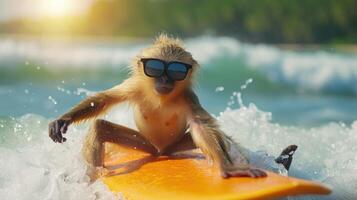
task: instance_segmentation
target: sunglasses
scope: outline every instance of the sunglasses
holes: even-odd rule
[[[176,61],[168,62],[159,59],[149,58],[142,58],[141,61],[143,64],[144,68],[144,72],[147,76],[157,78],[162,76],[165,72],[167,76],[173,80],[177,81],[184,80],[186,77],[190,68],[192,68],[192,65]]]

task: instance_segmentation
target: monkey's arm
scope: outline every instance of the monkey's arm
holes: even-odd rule
[[[229,153],[230,146],[233,142],[220,130],[218,125],[215,119],[206,111],[202,108],[200,104],[196,95],[191,91],[188,96],[189,98],[189,105],[191,110],[191,114],[189,120],[190,132],[195,143],[201,150],[213,163],[213,164],[218,165],[221,171],[221,175],[225,178],[232,176],[234,176],[265,177],[266,173],[258,169],[252,169],[249,165],[248,161],[244,154],[240,152],[234,156],[239,157],[240,163],[234,163],[233,159]]]
[[[120,86],[116,86],[118,87],[115,87],[105,91],[99,92],[85,99],[78,104],[74,107],[68,112],[61,116],[60,119],[65,119],[70,120],[70,123],[74,123],[83,121],[97,116],[104,113],[111,107],[116,104],[126,100],[126,96],[122,94],[122,91],[120,90]]]
[[[77,123],[97,116],[104,113],[111,107],[116,104],[121,102],[127,100],[127,91],[124,89],[126,88],[123,84],[118,86],[117,86],[107,90],[97,93],[94,95],[87,98],[74,107],[68,112],[49,124],[49,135],[53,141],[61,143],[66,141],[66,137],[65,139],[61,134],[65,134],[69,125],[73,123]]]

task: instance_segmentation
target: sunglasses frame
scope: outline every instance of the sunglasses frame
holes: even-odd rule
[[[185,63],[177,61],[173,61],[167,62],[163,60],[155,58],[141,58],[140,60],[143,64],[144,72],[146,76],[156,78],[163,76],[163,74],[167,73],[166,74],[167,76],[176,81],[180,81],[185,79],[189,71],[192,67],[192,65]],[[185,66],[187,70],[183,79],[178,79],[180,80],[175,79],[169,75],[168,70],[169,65],[173,63],[177,63],[181,64]],[[145,67],[146,69],[146,63],[151,60],[154,60],[162,62],[164,65],[164,69],[162,73],[158,76],[152,76],[148,74],[147,73]]]

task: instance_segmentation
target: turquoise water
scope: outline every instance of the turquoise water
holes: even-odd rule
[[[201,65],[201,71],[198,75],[195,87],[201,101],[208,111],[219,118],[222,128],[244,146],[252,151],[262,151],[271,155],[276,155],[286,146],[295,142],[299,147],[290,175],[322,182],[334,188],[333,196],[319,199],[352,199],[356,196],[357,178],[357,54],[345,53],[333,49],[317,50],[284,50],[273,46],[245,44],[233,38],[199,37],[185,40],[186,45]],[[105,199],[116,198],[99,182],[90,185],[85,174],[85,166],[79,154],[80,149],[88,124],[70,128],[68,135],[68,142],[63,145],[53,144],[47,136],[47,126],[48,122],[66,111],[72,106],[91,93],[105,89],[119,83],[127,77],[127,65],[140,49],[148,45],[148,42],[124,42],[55,41],[28,39],[0,38],[0,169],[0,199]],[[113,110],[106,118],[134,128],[130,110],[125,105]]]

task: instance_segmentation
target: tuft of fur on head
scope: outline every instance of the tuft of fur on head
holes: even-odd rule
[[[153,45],[152,45],[147,48],[143,49],[140,53],[134,60],[133,66],[136,66],[138,62],[139,62],[141,58],[156,58],[161,59],[167,61],[179,61],[187,63],[192,65],[196,67],[197,66],[197,62],[193,58],[191,53],[187,51],[186,50],[181,40],[177,38],[171,37],[165,34],[161,34],[154,40]]]
[[[185,89],[190,88],[192,84],[192,80],[197,67],[197,63],[189,52],[185,50],[182,42],[180,39],[171,37],[165,34],[160,34],[155,40],[152,46],[142,50],[138,56],[134,60],[132,67],[132,78],[136,79],[141,89],[145,94],[142,99],[148,99],[148,102],[157,102],[158,105],[153,107],[159,106],[163,103],[172,100],[176,97],[180,95]],[[178,61],[190,64],[193,66],[185,80],[175,82],[175,87],[174,91],[167,95],[161,95],[156,93],[154,85],[154,79],[145,75],[143,71],[143,66],[140,60],[142,58],[155,58],[167,61],[167,62],[174,61]]]
[[[183,42],[178,38],[169,37],[167,34],[162,33],[157,37],[156,38],[154,42],[154,45],[158,45],[158,46],[162,45],[166,45],[170,46],[183,48]]]

